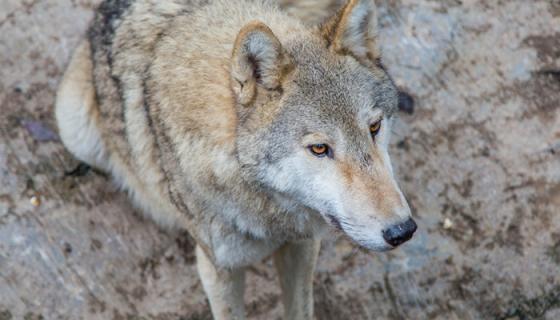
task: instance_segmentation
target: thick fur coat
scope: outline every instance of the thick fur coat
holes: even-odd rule
[[[411,227],[410,210],[394,179],[387,150],[391,122],[397,103],[397,91],[383,67],[376,45],[375,5],[369,0],[351,1],[321,27],[309,27],[278,9],[274,3],[257,1],[195,0],[107,0],[101,4],[86,38],[75,52],[58,92],[56,114],[62,140],[70,151],[82,161],[109,172],[145,213],[163,226],[185,229],[196,239],[199,271],[216,318],[242,318],[242,291],[243,268],[276,252],[275,259],[280,272],[288,272],[303,284],[297,284],[281,276],[287,318],[311,318],[312,311],[311,282],[320,236],[333,225],[362,245],[375,250],[389,249],[401,243],[387,238],[393,225]]]

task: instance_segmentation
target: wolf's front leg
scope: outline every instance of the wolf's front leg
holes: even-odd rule
[[[287,243],[274,253],[274,261],[279,274],[280,282],[282,290],[282,296],[285,309],[285,319],[292,320],[302,320],[313,319],[313,276],[316,262],[320,246],[320,240],[316,239],[302,241],[293,243]]]
[[[206,294],[209,300],[211,309],[214,319],[219,320],[240,320],[245,319],[244,301],[243,298],[244,295],[245,269],[226,269],[216,268],[212,262],[203,251],[200,246],[196,246],[196,253],[198,272]]]

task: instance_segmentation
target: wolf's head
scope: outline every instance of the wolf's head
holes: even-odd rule
[[[409,207],[394,178],[388,152],[388,145],[394,113],[397,106],[397,90],[381,64],[375,36],[376,26],[375,7],[372,0],[351,0],[334,16],[322,26],[300,35],[293,35],[282,44],[267,25],[260,22],[250,23],[241,30],[236,40],[232,58],[231,85],[236,98],[239,117],[237,149],[243,172],[247,178],[319,212],[330,224],[343,231],[361,245],[374,250],[390,249],[409,239],[416,229]]]

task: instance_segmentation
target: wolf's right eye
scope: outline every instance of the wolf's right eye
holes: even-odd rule
[[[381,120],[378,121],[374,123],[375,124],[370,125],[370,132],[373,138],[378,134],[381,127]]]
[[[308,147],[311,152],[316,156],[320,157],[329,156],[330,152],[330,149],[328,145],[324,144],[313,144]]]

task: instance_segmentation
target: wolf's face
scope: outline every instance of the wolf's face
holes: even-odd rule
[[[409,239],[417,228],[410,216],[410,209],[394,178],[388,152],[388,145],[394,113],[397,106],[397,91],[393,83],[381,66],[373,42],[374,6],[369,0],[350,2],[323,27],[310,35],[296,37],[282,47],[270,30],[259,23],[240,33],[234,52],[234,59],[240,55],[246,60],[233,65],[232,84],[239,103],[238,154],[243,169],[248,177],[318,212],[331,224],[344,232],[361,245],[374,250],[390,249]],[[243,67],[250,71],[243,74]]]

